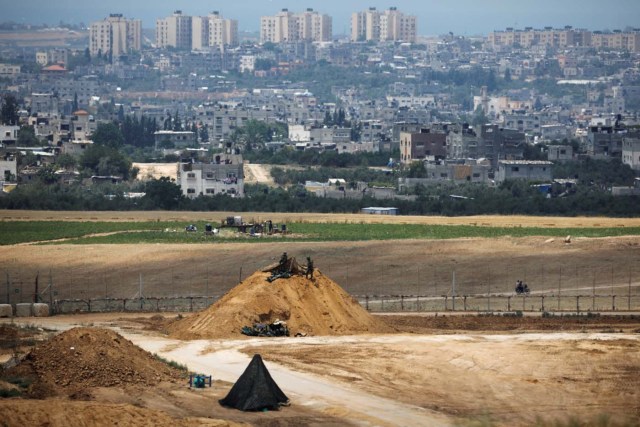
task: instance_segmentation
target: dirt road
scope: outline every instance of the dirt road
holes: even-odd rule
[[[267,366],[273,378],[289,397],[292,401],[325,413],[341,414],[344,418],[360,420],[369,425],[428,425],[436,427],[450,424],[446,417],[431,411],[412,405],[405,404],[389,399],[379,397],[317,375],[296,371],[281,365],[267,362]],[[266,339],[247,341],[227,341],[213,342],[200,340],[187,342],[175,341],[162,338],[127,334],[126,337],[139,346],[149,351],[186,365],[192,370],[200,372],[212,372],[215,378],[234,383],[250,362],[251,356],[240,351],[248,346],[274,345],[274,341]]]
[[[572,417],[588,423],[607,413],[618,423],[640,420],[640,390],[636,386],[640,378],[640,337],[638,333],[569,332],[493,334],[447,331],[447,334],[398,334],[361,336],[181,341],[141,332],[130,321],[118,320],[117,315],[63,316],[46,319],[15,319],[22,322],[65,329],[79,323],[114,328],[144,349],[188,366],[190,370],[212,374],[216,380],[234,382],[244,370],[253,354],[260,353],[275,380],[297,406],[358,425],[451,425],[488,419],[494,425],[530,425],[540,419],[545,426]]]
[[[245,177],[244,182],[248,184],[265,184],[271,186],[275,185],[274,181],[270,174],[271,165],[267,165],[248,163],[244,163],[244,171]]]

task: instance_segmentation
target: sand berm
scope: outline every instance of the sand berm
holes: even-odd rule
[[[336,283],[316,268],[313,280],[300,275],[294,275],[289,278],[280,278],[272,282],[267,282],[270,272],[258,271],[233,288],[219,300],[208,308],[192,316],[186,317],[175,322],[168,327],[169,334],[175,339],[200,339],[241,338],[241,328],[261,322],[269,323],[277,320],[286,321],[292,335],[299,333],[311,335],[346,335],[392,333],[393,329],[371,315],[349,294]]]

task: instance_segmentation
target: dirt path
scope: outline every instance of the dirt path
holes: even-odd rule
[[[449,331],[445,334],[401,334],[329,337],[325,336],[290,339],[266,339],[179,341],[142,333],[139,325],[124,320],[141,314],[125,315],[61,316],[50,318],[13,319],[26,324],[66,329],[79,324],[113,328],[144,349],[188,366],[190,370],[212,374],[216,380],[234,382],[244,370],[253,354],[260,352],[275,380],[296,406],[362,426],[427,425],[457,425],[489,418],[497,425],[530,425],[543,418],[549,426],[572,415],[587,424],[605,413],[622,423],[640,419],[640,391],[636,386],[640,378],[640,337],[639,333],[591,332],[485,333],[479,332]]]
[[[270,173],[270,166],[268,165],[256,164],[248,163],[244,165],[245,183],[252,184],[258,183],[272,186],[276,185]]]
[[[275,363],[267,363],[269,371],[274,379],[290,398],[298,404],[311,407],[318,410],[347,418],[360,420],[370,425],[422,425],[439,426],[450,425],[449,421],[441,415],[416,406],[400,403],[393,400],[379,397],[316,375],[299,372]],[[247,346],[272,345],[274,340],[265,340],[213,342],[201,340],[185,342],[161,338],[127,334],[126,337],[142,348],[166,358],[187,365],[191,370],[213,374],[218,379],[235,383],[252,358],[248,355],[239,351]]]

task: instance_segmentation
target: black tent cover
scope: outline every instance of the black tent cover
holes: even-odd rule
[[[225,398],[218,401],[221,405],[238,409],[244,411],[256,411],[264,409],[277,409],[280,405],[287,404],[289,400],[272,378],[263,361],[260,355],[256,353],[253,357],[249,365],[233,386]]]

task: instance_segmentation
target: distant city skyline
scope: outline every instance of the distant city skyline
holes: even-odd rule
[[[244,0],[237,2],[222,2],[199,0],[158,0],[153,2],[114,0],[97,3],[80,0],[61,0],[54,2],[47,0],[27,0],[20,2],[0,0],[3,21],[11,20],[19,23],[56,25],[60,22],[88,24],[105,18],[111,13],[122,13],[125,17],[142,20],[143,28],[155,28],[156,19],[166,17],[178,9],[189,15],[204,15],[216,9],[227,18],[238,20],[240,31],[259,31],[260,16],[272,15],[285,8],[295,12],[304,10],[309,7],[333,17],[333,34],[350,34],[350,14],[372,7],[384,9],[394,6],[406,14],[417,15],[418,35],[437,35],[452,32],[459,35],[485,35],[494,30],[503,30],[508,27],[521,28],[528,27],[541,28],[547,26],[562,27],[566,25],[593,30],[623,30],[628,27],[640,27],[640,3],[636,0],[612,0],[605,2],[598,0],[542,0],[526,3],[513,0],[457,0],[445,2],[438,0],[413,1],[409,0],[356,0],[347,3],[336,0],[309,0],[305,2],[288,0]]]

